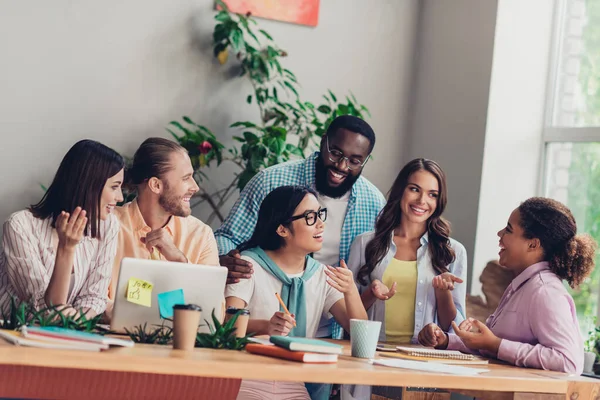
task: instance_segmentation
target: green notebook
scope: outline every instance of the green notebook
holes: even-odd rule
[[[342,354],[343,346],[321,340],[297,337],[275,336],[271,336],[270,341],[274,344],[280,347],[285,348],[291,351],[311,352],[315,353],[338,354]]]

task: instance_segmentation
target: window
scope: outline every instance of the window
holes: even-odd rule
[[[554,198],[568,205],[576,218],[579,232],[591,234],[600,243],[600,0],[558,0],[556,6],[554,48],[550,71],[546,125],[543,134],[544,151],[543,174],[543,191],[546,196]],[[598,300],[600,289],[600,266],[598,266],[590,278],[577,291],[571,291],[576,303],[579,319],[583,334],[587,332],[593,316],[598,315]],[[600,256],[595,261],[600,265]]]

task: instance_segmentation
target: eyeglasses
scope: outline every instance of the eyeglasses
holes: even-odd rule
[[[327,218],[327,208],[322,208],[317,211],[307,211],[301,215],[291,217],[287,222],[291,222],[300,219],[304,218],[308,226],[314,226],[317,221],[317,217],[324,222]]]
[[[327,148],[329,155],[328,157],[330,161],[336,164],[340,164],[343,160],[347,160],[347,170],[355,170],[361,168],[366,164],[370,157],[370,154],[363,162],[358,158],[352,157],[348,157],[344,156],[343,152],[335,149],[333,151],[329,148],[328,135],[326,139]]]

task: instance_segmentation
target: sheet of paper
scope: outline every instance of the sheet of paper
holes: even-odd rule
[[[371,360],[372,364],[405,369],[441,373],[446,373],[456,375],[463,375],[472,376],[481,373],[489,372],[489,370],[485,369],[466,367],[437,363],[395,359],[374,359],[376,360]]]
[[[127,295],[127,301],[143,306],[147,307],[151,307],[151,301],[153,284],[144,280],[136,278],[130,278],[128,282]]]
[[[159,308],[160,318],[173,318],[173,306],[179,304],[185,304],[184,298],[184,294],[183,289],[179,289],[171,291],[157,294],[157,297]]]

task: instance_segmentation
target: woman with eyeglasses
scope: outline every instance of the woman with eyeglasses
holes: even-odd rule
[[[450,224],[442,217],[447,201],[446,177],[442,169],[435,161],[424,159],[413,159],[401,170],[391,188],[387,202],[377,220],[374,231],[360,235],[354,241],[351,247],[348,266],[356,276],[364,305],[371,320],[382,321],[379,341],[394,344],[417,343],[419,333],[425,325],[434,322],[448,330],[453,322],[460,323],[464,320],[465,310],[467,262],[466,251],[462,244],[450,238]],[[342,399],[370,398],[368,387],[344,387]],[[383,396],[389,393],[379,392]]]
[[[248,326],[248,332],[254,332],[259,335],[275,335],[305,337],[315,337],[321,316],[330,313],[348,331],[350,318],[367,319],[366,313],[352,274],[343,261],[338,269],[318,263],[310,255],[322,247],[327,209],[321,208],[313,189],[297,186],[281,186],[267,195],[260,206],[257,223],[252,237],[239,248],[243,258],[251,263],[255,271],[251,278],[227,286],[225,294],[227,306],[250,309],[251,317]],[[303,383],[252,381],[243,381],[237,399],[309,399],[308,392]],[[276,293],[280,295],[291,315],[282,311]]]

